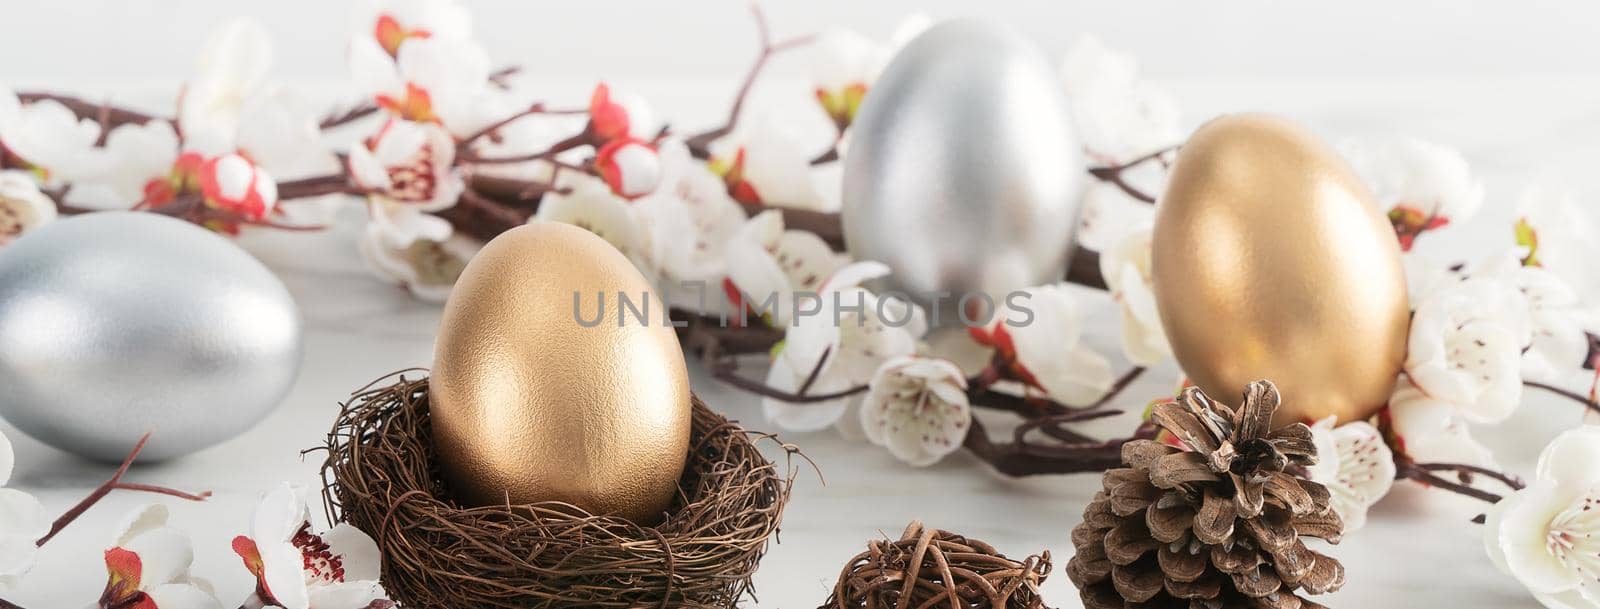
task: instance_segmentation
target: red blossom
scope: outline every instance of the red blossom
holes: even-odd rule
[[[408,30],[390,15],[384,14],[379,17],[375,25],[374,36],[385,51],[392,57],[397,57],[401,45],[409,39],[425,39],[431,36],[430,32],[424,29],[416,29]]]
[[[378,105],[401,118],[417,122],[438,122],[438,118],[433,109],[430,94],[427,90],[413,83],[407,82],[404,98],[397,98],[388,94],[378,94],[375,99]]]
[[[631,131],[631,124],[627,109],[611,99],[608,85],[600,82],[595,88],[591,96],[588,109],[590,120],[588,130],[599,140],[604,142],[627,137]]]

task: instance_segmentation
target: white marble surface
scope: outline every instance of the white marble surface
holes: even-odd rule
[[[275,235],[247,240],[247,246],[280,273],[301,305],[308,327],[304,371],[283,406],[255,429],[227,443],[165,465],[136,467],[129,480],[215,491],[213,499],[201,504],[167,501],[178,524],[192,533],[197,550],[196,574],[212,580],[228,607],[246,595],[251,584],[228,542],[244,530],[258,494],[281,481],[317,485],[317,456],[302,459],[298,451],[319,445],[343,396],[381,374],[404,367],[428,365],[439,310],[368,277],[355,253],[353,226],[318,235]],[[840,566],[872,536],[896,535],[911,518],[985,539],[1014,556],[1049,549],[1058,565],[1045,590],[1055,607],[1080,606],[1070,583],[1059,568],[1073,552],[1068,534],[1099,481],[1091,475],[1012,480],[997,476],[968,456],[958,455],[928,469],[909,469],[875,446],[849,443],[831,433],[785,435],[803,447],[826,475],[825,485],[808,469],[801,470],[778,545],[773,546],[757,578],[758,608],[813,608],[823,600]],[[1503,240],[1515,195],[1530,178],[1569,179],[1574,190],[1591,193],[1597,184],[1582,171],[1600,159],[1600,88],[1589,82],[1505,79],[1375,83],[1193,82],[1174,86],[1193,123],[1223,111],[1272,110],[1302,119],[1329,136],[1399,129],[1462,148],[1487,181],[1490,203],[1478,222],[1436,240],[1455,244],[1438,249],[1459,255],[1481,238]],[[1373,513],[1370,523],[1334,550],[1347,566],[1350,581],[1343,591],[1321,600],[1334,607],[1536,607],[1515,581],[1495,571],[1482,551],[1480,526],[1467,522],[1480,506],[1403,482]],[[86,606],[96,600],[105,577],[100,557],[117,517],[153,497],[117,492],[44,548],[34,572],[7,598],[31,609]],[[19,453],[12,485],[35,494],[53,511],[66,509],[109,473],[108,469],[46,447],[0,423]],[[1527,473],[1544,441],[1580,420],[1574,405],[1531,393],[1514,421],[1481,434],[1512,470]],[[714,120],[725,89],[660,83],[642,90],[670,115]],[[755,428],[764,428],[756,399],[716,386],[696,369],[694,385],[711,405]],[[1144,376],[1123,402],[1136,411],[1150,397],[1167,391],[1177,372],[1169,365]],[[1115,330],[1105,298],[1085,291],[1094,318],[1093,345],[1114,354]],[[1130,428],[1131,415],[1092,427],[1105,436]],[[804,94],[801,83],[777,83],[769,95]]]

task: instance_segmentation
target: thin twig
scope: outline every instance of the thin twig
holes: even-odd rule
[[[1469,476],[1473,474],[1483,475],[1496,480],[1514,490],[1520,490],[1525,488],[1525,483],[1521,478],[1514,475],[1479,466],[1469,464],[1447,463],[1413,463],[1414,467],[1431,472],[1451,471],[1463,476]]]
[[[319,129],[326,130],[342,126],[365,118],[379,111],[379,107],[374,103],[367,101],[355,105],[341,111],[332,112],[324,117],[319,123]]]
[[[1536,381],[1524,380],[1524,385],[1530,387],[1541,389],[1572,400],[1580,403],[1590,410],[1600,413],[1600,403],[1597,403],[1578,393],[1545,383]]]
[[[485,158],[470,150],[462,150],[463,162],[474,164],[508,164],[539,160],[553,161],[558,154],[583,146],[592,144],[591,134],[586,130],[557,142],[544,151],[507,157],[493,157]]]
[[[1156,197],[1140,190],[1127,181],[1123,175],[1125,171],[1151,161],[1163,160],[1165,155],[1178,148],[1174,146],[1158,150],[1124,163],[1108,166],[1088,168],[1088,173],[1098,179],[1116,186],[1130,196],[1141,201],[1152,204],[1156,202]]]
[[[49,531],[36,542],[36,546],[43,546],[65,528],[114,490],[122,490],[157,493],[195,501],[202,501],[211,496],[210,491],[193,494],[168,488],[145,484],[123,483],[121,480],[147,443],[151,434],[147,432],[138,441],[113,475],[77,504],[70,508],[53,522]]]
[[[552,110],[546,107],[543,102],[535,102],[525,109],[494,122],[471,134],[460,139],[458,146],[464,148],[483,138],[490,136],[509,124],[525,117],[536,115],[577,115],[587,113],[585,109],[574,109]]]
[[[688,138],[685,142],[690,151],[698,158],[709,158],[709,145],[716,140],[730,134],[737,125],[748,97],[757,79],[770,59],[776,54],[809,44],[814,38],[813,36],[801,36],[778,42],[772,41],[769,25],[759,4],[751,3],[751,10],[756,23],[761,50],[737,92],[725,123],[718,127]]]

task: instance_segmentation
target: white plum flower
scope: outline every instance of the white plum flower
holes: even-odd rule
[[[355,184],[361,188],[378,204],[411,206],[420,211],[439,211],[455,205],[465,188],[465,182],[459,170],[455,167],[456,145],[453,137],[439,125],[391,119],[376,133],[364,141],[351,144],[348,156],[349,170]]]
[[[628,202],[613,192],[604,182],[589,176],[570,173],[563,173],[557,184],[570,189],[566,192],[553,191],[545,195],[538,210],[530,221],[549,221],[574,225],[589,231],[605,240],[632,260],[637,260],[642,254],[643,236],[640,224]]]
[[[98,150],[104,161],[93,165],[94,169],[73,176],[72,188],[67,191],[66,202],[79,207],[100,210],[123,210],[131,208],[145,200],[148,187],[154,182],[164,182],[180,156],[179,136],[170,121],[152,120],[142,124],[129,123],[116,127],[109,132],[103,147]]]
[[[1101,165],[1124,162],[1182,142],[1184,132],[1180,128],[1178,107],[1168,91],[1142,79],[1135,57],[1108,49],[1096,36],[1082,36],[1067,52],[1061,69],[1079,136],[1092,157]]]
[[[273,62],[273,48],[270,35],[258,21],[240,18],[226,23],[212,33],[199,56],[196,73],[185,86],[179,109],[178,119],[188,148],[212,156],[234,151],[245,106],[268,94],[268,78]]]
[[[386,595],[378,582],[381,558],[377,545],[367,534],[347,523],[341,523],[326,531],[318,532],[312,529],[303,488],[285,483],[265,495],[253,514],[250,534],[236,537],[232,546],[256,580],[255,593],[242,605],[250,608],[279,607],[286,609],[365,609],[377,601],[386,601]]]
[[[1517,218],[1514,230],[1514,241],[1524,265],[1544,268],[1560,277],[1577,292],[1584,302],[1600,302],[1600,280],[1593,271],[1594,260],[1600,260],[1600,240],[1594,239],[1593,233],[1597,224],[1596,217],[1588,211],[1589,203],[1577,203],[1569,194],[1548,187],[1536,186],[1526,190],[1518,201]]]
[[[1124,352],[1131,362],[1140,366],[1151,366],[1171,355],[1171,347],[1166,337],[1156,305],[1151,270],[1153,235],[1149,227],[1132,230],[1116,246],[1100,254],[1100,269],[1112,297],[1121,307],[1121,339]]]
[[[1481,423],[1499,422],[1510,416],[1520,402],[1522,391],[1521,364],[1523,349],[1529,345],[1531,338],[1526,300],[1521,292],[1505,282],[1488,278],[1470,278],[1444,287],[1424,297],[1413,316],[1404,371],[1416,387],[1430,396],[1456,405],[1461,415],[1471,421]]]
[[[727,312],[726,301],[720,290],[713,290],[726,274],[727,263],[725,251],[729,241],[748,220],[744,210],[727,192],[719,177],[693,158],[682,140],[668,139],[658,145],[661,168],[661,184],[655,191],[632,202],[642,233],[646,276],[656,276],[658,292],[672,305],[714,315]]]
[[[96,121],[80,118],[63,104],[54,100],[43,100],[23,104],[9,88],[0,85],[0,142],[7,153],[25,169],[31,170],[47,183],[69,180],[76,176],[98,172],[100,155],[94,154],[95,144],[101,134],[101,127]]]
[[[52,221],[58,216],[55,203],[39,189],[32,175],[24,171],[14,170],[0,171],[0,248],[4,247],[27,232]]]
[[[1428,395],[1406,378],[1401,377],[1390,399],[1388,409],[1388,422],[1396,440],[1395,448],[1415,462],[1465,464],[1495,469],[1499,467],[1491,451],[1473,438],[1469,427],[1462,419],[1457,405]]]
[[[1596,571],[1600,564],[1600,468],[1600,426],[1588,425],[1559,434],[1541,453],[1535,478],[1526,488],[1517,491],[1490,507],[1484,529],[1486,551],[1498,568],[1523,583],[1538,601],[1551,609],[1600,608],[1600,582]]]
[[[464,39],[471,35],[471,14],[465,7],[451,0],[360,0],[354,4],[351,20],[356,33],[370,35],[384,52],[392,57],[397,56],[402,45],[411,40],[435,38],[444,39]]]
[[[820,33],[810,46],[812,79],[815,95],[822,108],[841,132],[852,123],[867,92],[887,64],[901,47],[932,25],[932,20],[925,14],[917,13],[908,16],[902,20],[889,40],[881,43],[849,29],[831,28]]]
[[[1109,360],[1081,343],[1084,320],[1064,283],[1026,289],[1009,296],[990,325],[986,327],[973,326],[968,328],[970,335],[980,343],[996,350],[995,361],[1006,366],[1000,372],[1030,387],[1044,391],[1050,398],[1074,406],[1088,405],[1102,397],[1115,381]]]
[[[1475,276],[1488,277],[1503,281],[1520,291],[1528,308],[1531,340],[1522,357],[1522,375],[1527,378],[1555,382],[1562,382],[1572,373],[1580,371],[1589,352],[1588,330],[1597,328],[1596,310],[1581,301],[1575,289],[1556,274],[1542,267],[1522,265],[1514,255],[1493,258],[1484,268],[1473,271]]]
[[[742,122],[732,135],[712,144],[713,159],[710,165],[713,171],[722,176],[730,195],[739,202],[824,211],[825,201],[812,182],[810,156],[801,147],[795,135],[776,116],[761,116]]]
[[[50,531],[52,522],[39,501],[31,495],[22,491],[5,487],[11,476],[15,462],[13,447],[4,434],[0,432],[0,590],[12,588],[32,569],[37,551],[36,542]]]
[[[631,199],[635,199],[647,195],[656,190],[661,181],[661,161],[655,147],[645,142],[632,139],[616,139],[602,146],[596,154],[593,165],[604,181],[616,195]]]
[[[815,371],[816,377],[808,391],[809,395],[824,395],[867,384],[881,365],[890,358],[915,354],[917,341],[927,330],[926,317],[918,306],[897,298],[880,296],[860,287],[861,283],[888,275],[889,268],[878,262],[856,262],[838,269],[819,286],[814,312],[796,317],[786,329],[783,345],[775,356],[767,377],[767,384],[785,391],[795,392]],[[854,400],[849,396],[819,402],[793,403],[773,398],[764,398],[762,403],[766,418],[786,430],[815,431],[840,422]]]
[[[442,239],[418,237],[397,246],[401,241],[389,236],[380,222],[370,222],[360,242],[360,250],[368,266],[378,277],[403,286],[415,297],[426,302],[442,303],[447,299],[451,290],[470,259],[482,247],[481,243],[463,235],[450,235]]]
[[[972,417],[967,391],[967,381],[961,369],[947,360],[902,355],[883,363],[874,374],[860,412],[861,423],[867,439],[875,444],[887,447],[894,456],[914,466],[928,466],[959,449],[971,425]]]
[[[1317,448],[1318,463],[1308,468],[1308,478],[1325,486],[1330,492],[1332,506],[1343,520],[1346,532],[1357,530],[1364,526],[1368,509],[1389,492],[1396,477],[1394,455],[1377,428],[1365,421],[1354,421],[1336,426],[1335,417],[1327,417],[1311,427],[1313,440]]]
[[[1385,136],[1379,137],[1353,138],[1342,143],[1341,151],[1372,192],[1380,210],[1390,219],[1403,250],[1410,250],[1416,238],[1424,232],[1466,220],[1477,212],[1484,200],[1484,186],[1473,175],[1465,158],[1455,149],[1410,137]]]
[[[190,540],[185,533],[168,525],[168,510],[163,506],[152,503],[125,516],[112,547],[103,553],[109,578],[98,605],[98,609],[121,609],[131,607],[142,609],[222,609],[209,582],[190,576],[190,570],[194,555]]]
[[[358,90],[371,95],[375,102],[395,117],[418,122],[438,122],[460,137],[470,134],[502,117],[491,114],[495,106],[487,102],[491,95],[489,78],[491,69],[487,52],[473,40],[429,37],[409,40],[399,47],[398,56],[391,58],[372,36],[358,35],[351,42],[349,55],[352,73]]]
[[[847,258],[833,251],[820,237],[810,232],[785,229],[782,214],[777,210],[767,210],[749,219],[729,238],[725,251],[727,278],[724,288],[736,314],[745,311],[753,312],[771,327],[789,326],[794,319],[797,298],[803,294],[818,292],[823,281],[844,265]]]

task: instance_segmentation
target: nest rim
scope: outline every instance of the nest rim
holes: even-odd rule
[[[453,501],[434,458],[428,409],[428,379],[424,370],[410,370],[385,376],[352,394],[326,437],[322,492],[329,522],[348,522],[372,536],[383,556],[382,584],[403,607],[456,606],[512,608],[539,607],[731,607],[753,591],[751,578],[770,541],[775,540],[796,470],[791,459],[782,473],[757,447],[758,440],[777,441],[773,435],[751,432],[710,409],[693,393],[690,449],[677,493],[662,522],[646,526],[618,516],[595,515],[563,502],[470,506]],[[777,443],[790,457],[799,453],[792,445]]]

